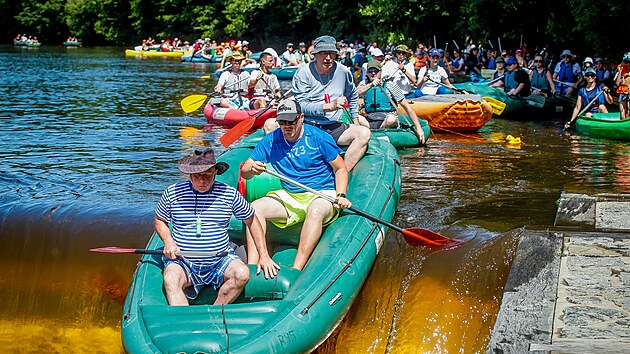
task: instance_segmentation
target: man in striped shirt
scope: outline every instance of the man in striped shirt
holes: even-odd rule
[[[190,179],[169,186],[163,194],[156,208],[155,229],[164,243],[164,287],[169,304],[175,306],[188,306],[188,299],[195,299],[203,287],[210,284],[219,293],[214,304],[226,304],[232,302],[241,292],[249,279],[249,269],[238,257],[229,245],[228,226],[232,215],[243,221],[251,234],[260,256],[257,263],[258,273],[263,270],[266,278],[275,276],[279,267],[269,256],[261,224],[254,216],[254,210],[247,202],[233,187],[215,180],[216,175],[224,173],[229,167],[225,162],[216,162],[213,150],[209,149],[202,151],[196,150],[193,155],[182,158],[178,163],[178,169],[183,173],[190,175]],[[227,256],[197,256],[177,257],[179,251],[186,252],[227,252]]]

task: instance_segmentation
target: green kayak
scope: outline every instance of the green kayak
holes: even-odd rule
[[[580,133],[594,137],[625,141],[630,141],[630,119],[621,120],[619,112],[614,112],[612,113],[593,113],[591,117],[588,117],[584,115],[579,116],[576,121],[576,130]]]
[[[308,263],[302,272],[291,268],[299,236],[300,227],[281,230],[270,225],[267,238],[272,257],[281,267],[278,277],[266,281],[262,275],[256,276],[254,267],[250,266],[250,280],[241,296],[232,304],[221,306],[211,305],[216,295],[211,289],[205,289],[190,307],[173,307],[168,305],[162,287],[163,264],[160,256],[143,255],[135,273],[126,299],[122,321],[122,342],[127,353],[295,353],[311,351],[326,339],[341,321],[355,299],[373,264],[383,242],[387,229],[351,212],[343,212],[338,220],[326,228]],[[396,150],[389,142],[373,137],[366,154],[350,175],[348,196],[355,207],[388,221],[393,218],[401,190],[401,173]],[[232,166],[227,172],[216,178],[233,186],[237,185],[239,163],[247,159],[263,132],[257,131],[219,158]],[[246,182],[246,195],[248,200],[254,199],[279,186],[279,180],[264,174]],[[232,220],[229,233],[234,243],[243,244],[245,240],[242,223]],[[154,234],[146,248],[158,249],[163,246],[158,236]]]

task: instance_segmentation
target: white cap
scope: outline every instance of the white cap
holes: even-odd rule
[[[384,56],[384,55],[381,49],[377,48],[375,48],[371,51],[371,55],[374,56]]]
[[[278,55],[276,51],[272,48],[269,47],[264,50],[263,49],[263,53],[267,53],[272,55],[274,57],[278,57]]]
[[[242,44],[243,43],[239,40],[240,41],[237,41],[236,45],[241,46]]]
[[[250,43],[249,42],[244,40],[243,42],[242,40],[242,45],[245,46],[246,46]]]

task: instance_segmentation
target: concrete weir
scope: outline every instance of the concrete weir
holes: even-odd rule
[[[561,194],[554,227],[527,227],[519,243],[516,255],[504,291],[502,302],[486,353],[630,353],[630,195],[601,195]]]

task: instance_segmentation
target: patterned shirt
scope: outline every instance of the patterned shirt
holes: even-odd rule
[[[181,251],[194,251],[217,252],[229,251],[229,237],[227,232],[230,218],[233,214],[238,220],[244,220],[254,216],[254,210],[236,189],[226,184],[216,181],[211,190],[205,193],[201,193],[194,190],[190,181],[183,181],[169,186],[163,194],[156,208],[156,215],[172,224],[171,235]],[[216,264],[221,258],[216,257],[187,257],[194,265],[208,266]],[[200,234],[197,233],[197,227],[198,219],[200,224]]]

